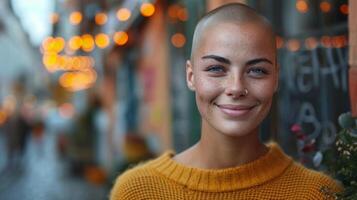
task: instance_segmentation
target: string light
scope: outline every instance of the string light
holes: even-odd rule
[[[316,48],[318,46],[318,42],[316,38],[312,37],[308,37],[305,41],[305,46],[306,48],[311,50],[312,49]]]
[[[100,48],[102,49],[108,46],[110,41],[109,40],[109,36],[103,33],[99,33],[101,34],[96,35],[95,40],[96,45]]]
[[[74,25],[79,25],[77,24],[81,23],[82,19],[82,14],[78,11],[74,11],[76,12],[72,12],[70,15],[70,18],[69,19],[71,24]]]
[[[180,48],[184,46],[186,42],[186,37],[181,33],[178,33],[174,34],[171,38],[171,42],[173,45],[174,46],[178,48]]]
[[[88,34],[84,34],[82,37],[82,50],[86,52],[89,52],[93,50],[95,45],[95,43],[92,35]]]
[[[304,0],[297,0],[296,4],[296,8],[299,12],[304,13],[306,13],[307,12],[309,8],[308,3]]]
[[[155,11],[155,8],[153,4],[149,3],[143,3],[140,8],[140,10],[141,14],[145,17],[149,17],[153,15]]]
[[[320,4],[320,8],[322,12],[327,13],[331,11],[331,4],[330,3],[326,1],[322,1]]]
[[[129,37],[127,33],[122,31],[118,32],[116,32],[113,37],[114,42],[118,45],[120,46],[125,45],[128,41]]]
[[[330,36],[322,36],[320,40],[321,43],[323,47],[328,48],[332,47],[332,43],[331,38]]]
[[[343,4],[340,6],[340,10],[342,14],[348,15],[349,11],[348,10],[348,5],[347,4]]]
[[[125,8],[122,8],[118,10],[117,13],[117,19],[120,21],[126,21],[130,18],[131,14],[131,11],[129,9]]]
[[[108,18],[106,14],[101,12],[99,14],[98,12],[95,16],[95,23],[98,25],[103,25],[107,22]]]
[[[79,36],[75,36],[71,37],[68,43],[70,49],[75,51],[81,48],[81,47],[83,43],[82,38]]]
[[[186,8],[183,7],[177,10],[177,18],[182,21],[187,21],[188,19],[188,12]]]

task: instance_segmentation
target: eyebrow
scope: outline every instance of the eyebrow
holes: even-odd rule
[[[226,58],[220,56],[214,55],[205,55],[207,56],[203,56],[202,59],[213,59],[219,62],[227,64],[231,64],[231,62]]]
[[[220,56],[214,55],[205,55],[207,56],[203,56],[202,59],[213,59],[219,62],[227,64],[231,64],[230,60],[229,60],[226,58]],[[271,64],[273,64],[273,62],[266,58],[255,58],[257,59],[250,60],[245,64],[249,65],[253,65],[261,62],[265,62]]]

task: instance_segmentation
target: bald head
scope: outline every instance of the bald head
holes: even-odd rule
[[[191,60],[193,60],[193,55],[198,47],[202,37],[206,30],[218,24],[223,23],[232,23],[238,26],[246,24],[254,24],[260,26],[264,29],[266,29],[267,33],[271,35],[272,42],[276,43],[275,42],[275,35],[271,25],[267,19],[259,14],[253,9],[243,4],[237,3],[230,3],[232,4],[227,4],[217,8],[209,12],[202,17],[195,28],[191,52]]]

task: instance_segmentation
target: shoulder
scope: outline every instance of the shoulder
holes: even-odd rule
[[[297,163],[293,163],[291,167],[287,171],[285,175],[288,176],[288,180],[290,180],[296,188],[305,193],[308,198],[311,199],[327,198],[328,196],[338,192],[342,190],[342,185],[333,179],[322,172],[315,171],[307,168]]]
[[[156,189],[162,181],[163,177],[155,170],[155,165],[159,158],[153,160],[142,163],[126,171],[117,177],[112,188],[110,195],[110,200],[119,200],[123,199],[127,200],[136,199],[143,199],[149,193]]]

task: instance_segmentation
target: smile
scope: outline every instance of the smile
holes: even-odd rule
[[[256,106],[246,105],[242,105],[224,104],[215,104],[224,114],[230,117],[241,117],[246,115]]]

